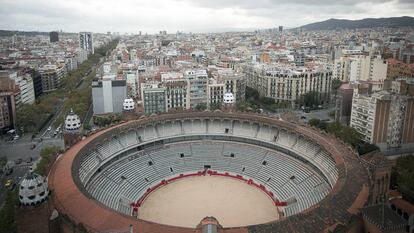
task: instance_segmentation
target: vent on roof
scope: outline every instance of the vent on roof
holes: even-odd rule
[[[263,161],[262,164],[263,165],[267,165],[267,161]]]

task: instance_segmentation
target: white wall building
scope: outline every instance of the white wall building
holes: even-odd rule
[[[79,47],[87,51],[88,51],[89,54],[94,54],[93,37],[93,33],[91,32],[80,32],[79,35]]]
[[[35,100],[34,86],[32,78],[30,74],[19,75],[15,72],[11,74],[10,73],[10,78],[14,80],[16,85],[18,85],[20,90],[20,94],[19,103],[16,102],[16,104],[19,108],[20,103],[23,104],[32,104],[36,101]]]
[[[207,104],[208,99],[207,96],[207,89],[208,79],[206,70],[189,70],[185,72],[185,77],[188,81],[190,84],[190,104],[191,108],[195,107],[199,104]]]

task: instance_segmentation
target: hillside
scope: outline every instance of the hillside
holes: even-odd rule
[[[303,29],[308,30],[324,30],[347,29],[365,28],[384,27],[397,27],[414,26],[414,17],[403,16],[403,17],[379,18],[369,18],[358,20],[334,19],[330,19],[325,21],[313,23],[302,26]]]

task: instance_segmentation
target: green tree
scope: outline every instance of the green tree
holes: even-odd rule
[[[342,83],[339,79],[333,79],[332,82],[332,89],[336,92],[338,90]]]
[[[397,174],[397,185],[399,186],[403,185],[404,186],[413,192],[414,192],[414,156],[410,155],[412,156],[407,156],[398,158],[395,170]]]
[[[312,91],[307,93],[306,93],[303,98],[304,104],[307,107],[311,107],[316,106],[320,104],[319,95],[319,93],[317,92]]]
[[[216,111],[214,110],[220,109],[221,105],[221,103],[213,103],[211,104],[210,105],[210,110],[212,111]]]
[[[54,146],[50,146],[52,147],[44,147],[40,152],[40,156],[41,158],[36,167],[34,171],[39,174],[45,176],[47,176],[48,168],[51,162],[52,158],[52,156],[60,152],[60,147]]]
[[[318,127],[321,121],[319,120],[321,119],[313,118],[309,120],[308,123],[310,125],[316,127]]]
[[[0,211],[0,233],[12,233],[16,232],[15,210],[15,209],[18,204],[18,196],[17,191],[11,191],[7,190],[6,197],[4,204]]]
[[[201,104],[197,104],[195,107],[196,110],[201,111],[208,109],[207,108],[207,104],[203,103],[199,103]]]
[[[258,91],[257,90],[250,87],[246,87],[245,95],[246,99],[246,100],[253,101],[258,101],[260,97],[260,95]]]

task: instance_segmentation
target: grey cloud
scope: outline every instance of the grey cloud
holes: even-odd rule
[[[181,2],[187,2],[196,6],[216,9],[226,7],[233,7],[245,9],[269,8],[273,7],[277,7],[285,5],[310,6],[318,7],[321,6],[329,6],[333,7],[340,6],[350,6],[358,4],[362,2],[374,4],[382,3],[387,2],[391,2],[394,0],[341,0],[337,1],[327,0],[292,0],[288,1],[284,0],[224,0],[175,0]],[[410,0],[399,0],[402,1],[412,1]]]
[[[62,29],[68,31],[74,31],[89,30],[103,32],[107,31],[134,32],[141,30],[152,33],[160,30],[175,31],[179,30],[194,31],[203,31],[222,28],[266,28],[278,25],[284,25],[288,27],[294,27],[331,18],[341,18],[356,19],[370,17],[385,17],[407,15],[414,15],[414,5],[411,0],[344,0],[340,1],[324,0],[185,0],[72,0],[0,0],[0,29],[37,30],[49,30]]]

